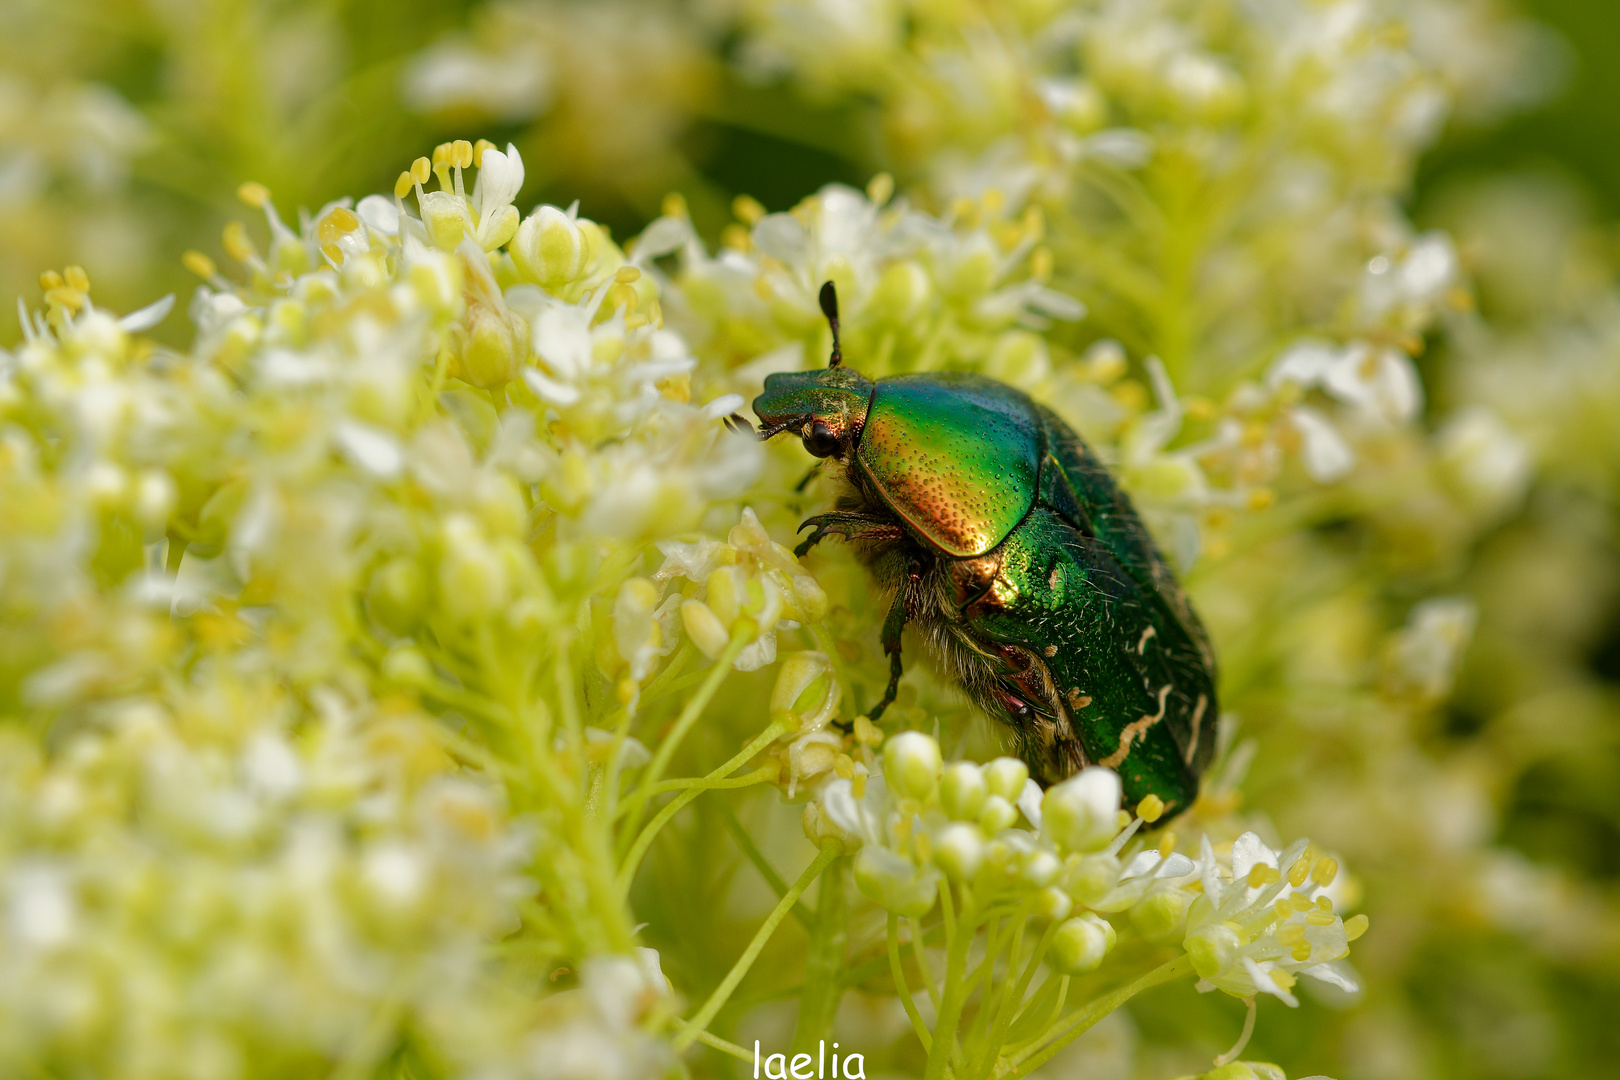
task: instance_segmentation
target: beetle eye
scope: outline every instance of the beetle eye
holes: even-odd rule
[[[839,451],[839,439],[824,422],[817,420],[803,436],[804,446],[811,454],[819,458],[831,457]]]

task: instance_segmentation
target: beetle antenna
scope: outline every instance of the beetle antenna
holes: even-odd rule
[[[839,321],[836,289],[833,281],[827,280],[820,289],[819,299],[821,308],[827,320],[832,333],[832,349],[828,365],[829,369],[841,366],[842,359],[839,336]]]

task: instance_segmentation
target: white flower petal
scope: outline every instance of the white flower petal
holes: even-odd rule
[[[399,210],[396,202],[381,195],[374,194],[362,198],[356,208],[356,215],[372,230],[387,236],[396,236],[399,230]]]
[[[124,316],[118,320],[118,326],[127,333],[138,333],[150,329],[162,322],[173,309],[175,302],[175,295],[171,293],[148,305]]]
[[[706,420],[713,420],[723,416],[730,415],[743,407],[745,402],[741,394],[729,393],[716,398],[703,407],[702,414]]]

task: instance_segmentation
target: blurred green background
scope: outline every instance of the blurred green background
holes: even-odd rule
[[[244,212],[233,193],[244,180],[267,184],[283,212],[388,188],[410,160],[452,136],[516,142],[528,168],[521,204],[573,202],[624,239],[657,214],[666,192],[682,192],[701,231],[717,239],[740,193],[780,211],[831,180],[862,183],[882,168],[914,182],[884,151],[872,103],[737,74],[740,6],[722,2],[512,5],[380,0],[8,0],[0,6],[0,296],[0,342],[16,339],[15,295],[37,302],[39,271],[78,262],[90,270],[96,302],[120,312],[195,286],[178,258],[189,247],[218,256],[220,228]],[[1423,895],[1431,907],[1376,921],[1357,962],[1373,973],[1369,997],[1345,1013],[1308,1001],[1294,1022],[1264,1025],[1250,1053],[1354,1080],[1411,1075],[1411,1060],[1434,1076],[1509,1077],[1620,1075],[1620,926],[1620,768],[1620,563],[1615,559],[1617,463],[1600,440],[1588,465],[1548,476],[1519,515],[1484,538],[1469,565],[1436,584],[1476,595],[1482,623],[1453,699],[1418,737],[1438,762],[1517,752],[1524,763],[1495,791],[1486,844],[1554,872],[1537,879],[1583,917],[1563,927],[1484,920],[1460,898],[1450,911],[1442,881]],[[1620,243],[1620,6],[1610,0],[1526,0],[1518,7],[1548,30],[1544,78],[1557,89],[1536,106],[1487,125],[1453,124],[1421,162],[1407,205],[1417,224],[1447,227],[1478,269],[1482,310],[1535,347],[1534,328],[1586,305],[1611,304]],[[1185,994],[1133,1010],[1140,1046],[1175,1028],[1230,1028],[1231,1002]],[[1434,416],[1470,397],[1471,375],[1443,342],[1420,360]],[[1248,789],[1252,804],[1287,823],[1290,766],[1263,749]],[[1473,231],[1529,231],[1504,268]],[[1492,222],[1505,192],[1527,193],[1542,217]],[[172,317],[157,336],[186,341],[188,324]],[[1551,246],[1544,275],[1535,262],[1538,238]],[[1510,288],[1515,274],[1538,276],[1537,288]],[[1503,747],[1534,742],[1545,732],[1545,753]],[[500,55],[500,65],[473,61],[473,48]]]

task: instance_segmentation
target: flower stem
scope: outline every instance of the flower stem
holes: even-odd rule
[[[618,878],[620,896],[627,894],[641,859],[661,828],[682,809],[705,791],[710,789],[788,730],[793,722],[786,718],[772,723],[739,753],[706,776],[703,780],[683,791],[667,804],[647,825],[636,838],[620,867]],[[759,772],[759,782],[770,779],[762,768]]]
[[[913,1028],[926,1052],[931,1051],[931,1037],[921,1018],[904,975],[900,954],[898,938],[898,916],[890,912],[887,922],[887,935],[888,951],[892,976],[898,993]]]
[[[640,783],[629,798],[627,824],[631,829],[637,825],[656,784],[661,778],[671,759],[686,735],[702,713],[731,669],[731,665],[746,643],[746,635],[735,633],[697,692],[688,702],[668,735],[661,743]]]
[[[1184,954],[1150,971],[1131,983],[1097,1000],[1066,1021],[1059,1021],[1064,1029],[1053,1038],[1051,1029],[1036,1046],[1024,1050],[1009,1063],[1017,1067],[1007,1080],[1022,1080],[1076,1038],[1138,993],[1174,979],[1192,970],[1191,957]]]
[[[970,914],[972,901],[965,888],[962,899],[961,925],[951,926],[953,919],[949,904],[949,884],[941,889],[942,904],[946,905],[947,928],[950,932],[943,995],[924,1074],[924,1080],[941,1080],[957,1046],[956,1030],[959,1023],[967,992],[966,966],[968,949],[974,937]]]
[[[801,993],[797,1020],[791,1045],[794,1051],[805,1051],[813,1048],[817,1040],[829,1031],[843,991],[838,977],[844,963],[848,937],[847,901],[846,886],[848,859],[840,859],[831,863],[821,875],[814,929],[811,936],[805,964],[804,987]]]
[[[745,976],[778,926],[805,890],[842,851],[842,843],[830,839],[823,846],[817,856],[774,908],[729,973],[704,1004],[697,1014],[675,1038],[676,1052],[683,1051],[702,1034]]]

